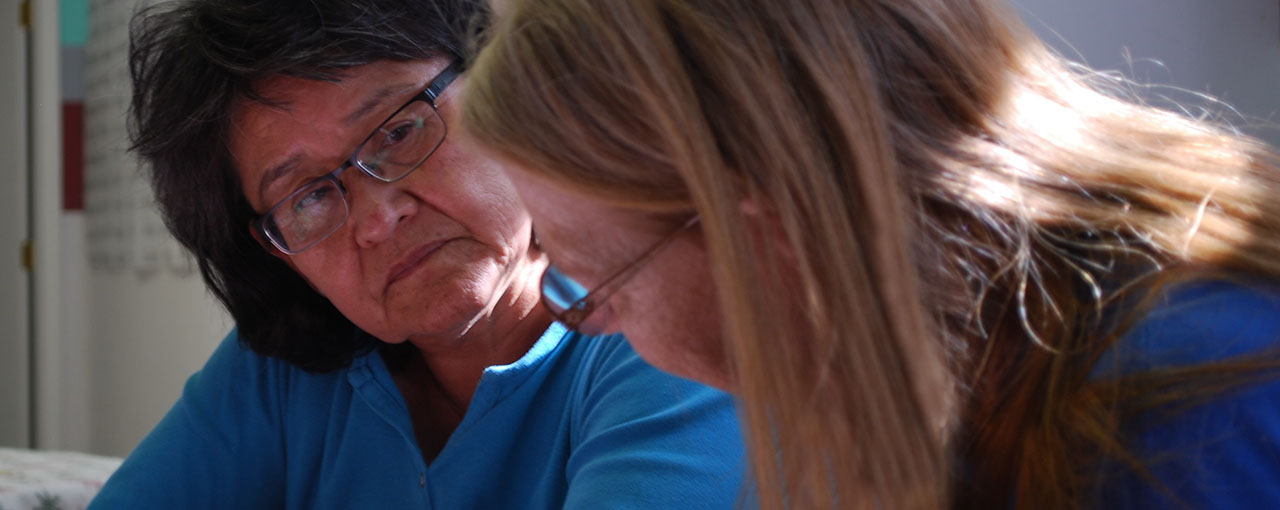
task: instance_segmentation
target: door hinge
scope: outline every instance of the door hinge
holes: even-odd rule
[[[31,242],[27,240],[24,240],[21,245],[21,267],[28,272],[31,272],[34,268],[34,259],[33,246]]]
[[[22,27],[27,30],[31,30],[31,4],[30,0],[24,0],[20,5],[19,19]]]

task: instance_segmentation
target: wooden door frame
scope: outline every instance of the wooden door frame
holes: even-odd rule
[[[5,188],[0,194],[0,221],[4,222],[0,233],[0,290],[6,294],[0,298],[0,356],[0,446],[27,447],[32,446],[32,391],[30,366],[32,357],[30,272],[26,267],[30,252],[25,249],[30,239],[30,161],[28,71],[28,28],[23,25],[23,0],[0,0],[0,26],[7,28],[0,35],[1,41],[0,67],[8,75],[0,86],[0,137],[5,149],[0,154],[1,179]]]

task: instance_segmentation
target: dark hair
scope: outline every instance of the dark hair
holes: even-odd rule
[[[130,71],[134,83],[129,128],[134,150],[148,165],[156,199],[169,231],[194,255],[204,281],[237,322],[241,339],[258,354],[277,357],[313,372],[342,368],[356,355],[376,345],[376,340],[363,333],[287,265],[263,249],[250,234],[249,223],[257,215],[245,199],[229,149],[228,132],[233,104],[239,99],[264,100],[253,90],[265,79],[280,75],[332,81],[342,78],[342,70],[378,61],[413,61],[445,55],[462,55],[466,31],[478,18],[481,2],[466,0],[191,0],[160,3],[135,14],[131,24]]]

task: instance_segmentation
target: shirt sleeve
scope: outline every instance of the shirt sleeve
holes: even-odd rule
[[[283,461],[278,381],[280,366],[241,347],[234,329],[224,340],[203,368],[189,378],[179,399],[157,426],[148,434],[106,483],[89,508],[96,510],[158,508],[208,509],[281,507],[283,503]]]
[[[1206,402],[1183,410],[1157,411],[1126,426],[1131,449],[1160,484],[1155,486],[1125,467],[1101,483],[1100,506],[1107,508],[1158,508],[1235,509],[1280,507],[1280,375],[1274,369],[1255,378],[1244,378],[1241,383]],[[1149,316],[1123,342],[1130,351],[1123,363],[1125,372],[1249,357],[1276,360],[1280,347],[1280,294],[1218,283],[1194,285],[1174,292],[1168,302]]]
[[[642,360],[621,337],[593,340],[598,349],[596,363],[580,376],[587,378],[578,399],[571,439],[573,446],[566,468],[569,486],[564,508],[569,510],[602,509],[607,510],[677,508],[688,510],[742,508],[745,469],[743,445],[732,397],[720,391],[660,372]]]
[[[1133,446],[1149,471],[1161,484],[1156,486],[1126,469],[1121,470],[1104,484],[1101,501],[1106,503],[1101,507],[1143,509],[1152,508],[1239,509],[1272,508],[1280,505],[1280,411],[1280,383],[1273,381],[1231,394],[1187,411],[1139,436]]]

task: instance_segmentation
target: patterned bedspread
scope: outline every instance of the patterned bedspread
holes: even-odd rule
[[[0,510],[63,510],[84,509],[110,475],[121,464],[121,459],[70,452],[11,449],[0,448]]]

